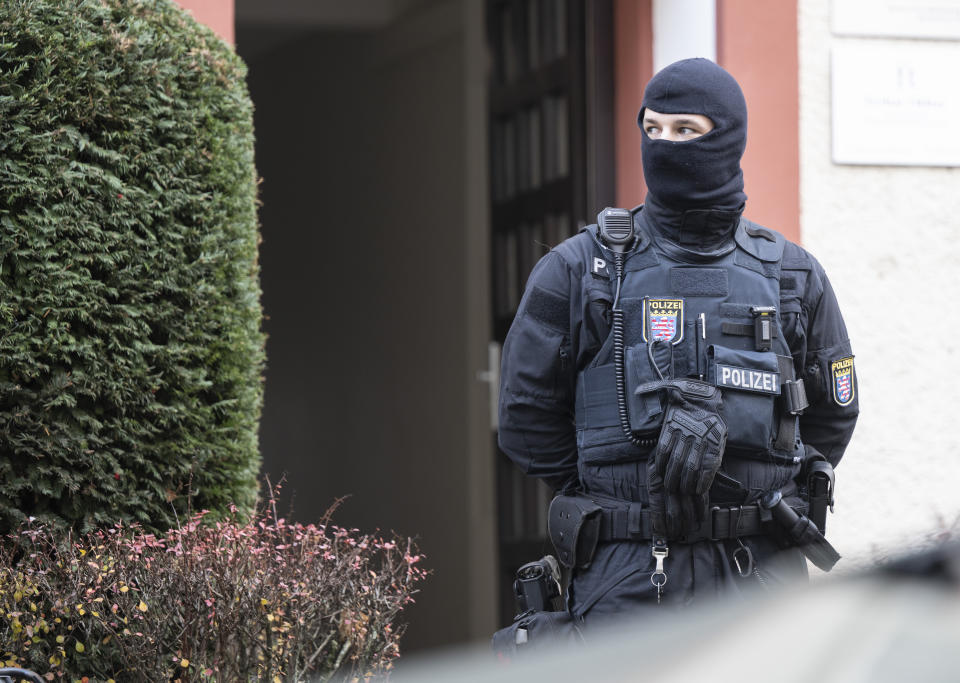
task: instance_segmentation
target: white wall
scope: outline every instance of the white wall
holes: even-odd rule
[[[716,0],[653,0],[652,4],[654,73],[676,61],[692,57],[702,57],[716,61]]]
[[[803,244],[822,262],[837,292],[853,344],[859,378],[861,416],[854,439],[839,469],[836,514],[828,521],[831,540],[846,558],[838,568],[853,569],[884,555],[895,555],[929,542],[938,529],[952,525],[955,536],[960,530],[960,446],[958,440],[960,394],[956,391],[960,361],[960,249],[960,168],[850,166],[831,163],[830,48],[842,42],[865,41],[880,45],[904,42],[885,38],[841,38],[830,35],[830,0],[799,0],[801,225]],[[918,129],[905,120],[887,132],[892,136],[958,135],[958,131]]]

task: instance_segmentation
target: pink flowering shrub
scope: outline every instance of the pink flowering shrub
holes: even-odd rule
[[[113,681],[285,681],[326,680],[332,676],[362,679],[389,669],[396,656],[403,626],[396,621],[426,573],[410,540],[389,540],[329,524],[329,514],[317,525],[292,524],[265,512],[248,523],[234,519],[209,523],[202,512],[180,528],[158,537],[133,526],[118,526],[73,540],[48,527],[26,527],[0,544],[0,650],[4,664],[34,669],[49,679]]]

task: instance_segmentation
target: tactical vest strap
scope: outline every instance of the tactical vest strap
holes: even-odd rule
[[[723,334],[740,336],[755,337],[755,324],[746,324],[727,322],[723,322],[721,326]],[[778,326],[772,325],[770,329],[771,338],[778,338]]]
[[[793,361],[790,356],[777,356],[782,385],[781,394],[784,404],[781,411],[777,436],[774,447],[782,451],[791,451],[796,447],[797,437],[797,416],[809,405],[802,379],[796,381]]]

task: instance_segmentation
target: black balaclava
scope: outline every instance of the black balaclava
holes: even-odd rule
[[[747,114],[744,96],[736,80],[725,70],[710,60],[695,58],[676,62],[662,69],[647,84],[638,120],[641,130],[645,108],[666,114],[701,114],[713,120],[714,128],[703,136],[680,142],[650,138],[642,132],[642,161],[648,193],[644,211],[661,233],[674,243],[701,253],[723,250],[732,243],[731,238],[746,199],[740,161],[746,146]]]

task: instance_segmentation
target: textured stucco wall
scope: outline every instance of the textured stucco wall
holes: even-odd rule
[[[830,35],[830,0],[801,0],[799,7],[801,192],[801,227],[803,243],[824,265],[837,293],[853,343],[859,377],[861,416],[854,439],[839,469],[836,514],[829,519],[830,537],[846,559],[838,568],[849,569],[926,544],[939,529],[952,526],[955,535],[960,529],[960,457],[957,370],[960,365],[960,240],[960,168],[893,167],[836,165],[831,162],[830,48],[842,41],[868,41],[881,45],[900,41],[870,38],[842,38]],[[923,130],[904,120],[889,135],[957,135],[957,130]]]

